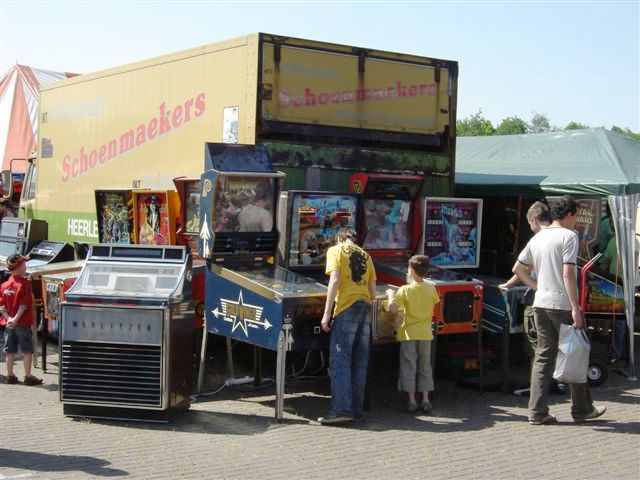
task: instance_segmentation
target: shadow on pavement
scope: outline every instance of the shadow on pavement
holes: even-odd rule
[[[179,415],[173,420],[166,424],[122,421],[77,419],[77,421],[89,421],[94,424],[100,424],[109,425],[113,427],[148,430],[221,435],[247,436],[259,434],[275,428],[291,425],[305,425],[309,422],[303,420],[289,419],[276,423],[272,416],[260,416],[252,414],[241,414],[195,410],[191,410]]]
[[[129,472],[119,469],[111,468],[109,461],[87,456],[61,455],[56,455],[44,454],[36,452],[12,450],[0,448],[0,467],[50,473],[67,472],[82,472],[96,476],[107,477],[128,476]]]

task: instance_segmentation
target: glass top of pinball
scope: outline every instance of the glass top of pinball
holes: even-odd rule
[[[235,272],[249,281],[266,288],[282,296],[315,295],[326,295],[327,290],[326,286],[320,284],[311,278],[292,272],[281,267],[275,267],[251,270],[239,270]]]
[[[181,282],[183,265],[157,265],[138,263],[125,263],[89,262],[83,270],[79,279],[68,294],[86,296],[110,296],[122,298],[130,297],[159,298],[170,298]]]
[[[395,275],[403,278],[406,276],[408,268],[408,258],[404,257],[392,257],[394,258],[382,259],[375,259],[374,261],[375,267],[377,271]],[[441,281],[445,282],[460,281],[470,278],[468,275],[463,275],[454,271],[431,267],[428,273],[428,279],[434,281]]]

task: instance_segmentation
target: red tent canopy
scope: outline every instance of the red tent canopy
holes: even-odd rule
[[[77,74],[56,72],[19,65],[15,65],[4,76],[0,77],[0,161],[2,161],[2,170],[10,169],[16,173],[23,173],[26,167],[26,161],[11,161],[15,159],[27,159],[31,153],[35,151],[37,138],[39,89],[54,82],[71,77]]]

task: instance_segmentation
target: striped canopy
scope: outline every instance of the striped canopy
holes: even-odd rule
[[[52,83],[76,75],[71,73],[54,72],[21,65],[14,65],[4,76],[0,77],[0,159],[2,163],[2,170],[10,169],[15,173],[23,173],[26,166],[26,160],[36,148],[37,137],[39,89]]]

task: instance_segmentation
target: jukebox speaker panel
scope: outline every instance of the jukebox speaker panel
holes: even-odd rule
[[[61,400],[66,403],[93,404],[128,407],[162,409],[166,407],[163,357],[164,313],[163,309],[133,309],[120,306],[90,306],[64,305],[62,311],[62,337],[64,341],[61,347]]]

